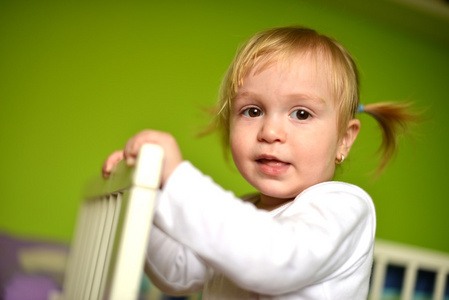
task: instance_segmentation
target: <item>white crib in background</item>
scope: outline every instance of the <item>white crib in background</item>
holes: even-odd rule
[[[397,266],[404,267],[405,271],[400,294],[398,299],[405,300],[409,300],[414,299],[414,294],[418,271],[421,270],[435,272],[435,278],[433,292],[431,296],[433,300],[440,300],[444,299],[445,288],[448,284],[447,280],[449,273],[449,254],[439,252],[401,244],[379,240],[375,240],[374,263],[371,286],[370,299],[373,300],[383,299],[383,292],[388,266]]]
[[[143,145],[134,168],[130,168],[121,160],[107,181],[100,176],[89,185],[79,213],[75,233],[63,286],[63,292],[58,295],[53,295],[53,299],[68,300],[91,299],[109,299],[114,300],[137,299],[143,268],[145,252],[153,217],[154,197],[159,186],[162,158],[163,154],[161,147],[154,145]]]

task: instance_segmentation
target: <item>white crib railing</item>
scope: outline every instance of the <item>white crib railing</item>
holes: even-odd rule
[[[382,298],[388,266],[399,266],[405,268],[400,297],[401,300],[409,300],[413,299],[418,271],[420,270],[433,272],[436,274],[432,297],[433,300],[443,300],[444,296],[445,288],[447,284],[446,279],[449,273],[449,254],[439,252],[401,244],[379,240],[376,240],[374,255],[374,263],[371,286],[370,297],[371,300],[378,300]]]
[[[80,209],[63,286],[63,291],[57,298],[66,300],[91,299],[109,299],[114,300],[137,299],[143,268],[144,258],[153,216],[154,200],[159,184],[163,152],[161,148],[155,145],[144,145],[139,154],[135,167],[128,167],[122,160],[116,167],[109,179],[105,180],[101,176],[88,185],[85,198]]]

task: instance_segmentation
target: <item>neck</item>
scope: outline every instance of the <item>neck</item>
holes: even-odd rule
[[[269,211],[271,211],[277,208],[294,200],[294,198],[282,199],[269,196],[262,194],[261,193],[259,201],[256,204],[257,208]]]

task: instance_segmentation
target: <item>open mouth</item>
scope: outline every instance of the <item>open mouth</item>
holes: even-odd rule
[[[260,163],[277,165],[286,164],[290,164],[284,161],[283,161],[277,157],[272,155],[264,154],[259,156],[256,159],[256,161]]]
[[[275,157],[268,156],[264,156],[257,159],[256,160],[257,163],[261,171],[266,174],[269,175],[273,176],[280,175],[287,171],[287,170],[290,165],[290,163],[282,161]]]
[[[258,163],[274,167],[278,167],[283,166],[288,164],[288,163],[275,159],[261,158],[256,160]]]

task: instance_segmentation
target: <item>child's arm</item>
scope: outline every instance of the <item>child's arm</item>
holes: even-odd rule
[[[314,189],[291,204],[287,215],[274,219],[268,212],[259,210],[249,203],[244,203],[202,174],[186,161],[178,167],[164,186],[155,216],[155,224],[171,237],[189,248],[217,272],[221,273],[243,289],[264,294],[277,295],[287,293],[340,276],[344,272],[346,277],[353,273],[369,274],[374,236],[375,218],[374,209],[368,195],[356,187],[342,184],[330,185],[333,190],[319,189],[317,194]],[[351,281],[354,287],[361,287],[367,279],[360,276]]]
[[[164,233],[158,227],[153,226],[151,231],[150,238],[146,254],[145,265],[145,271],[153,283],[164,293],[170,295],[179,296],[191,294],[202,290],[207,274],[207,269],[205,263],[194,254],[191,250],[174,240]]]

